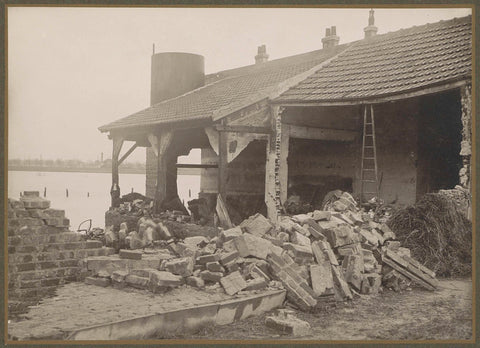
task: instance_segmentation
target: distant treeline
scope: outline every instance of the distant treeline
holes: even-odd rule
[[[111,159],[107,159],[103,161],[96,160],[94,161],[84,161],[76,159],[55,159],[57,160],[49,159],[9,159],[8,164],[9,168],[20,168],[37,167],[61,169],[111,169]],[[134,169],[144,171],[145,169],[145,163],[139,162],[123,162],[120,168],[129,169]]]

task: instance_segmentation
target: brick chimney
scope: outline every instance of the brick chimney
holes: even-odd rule
[[[369,12],[368,26],[364,28],[365,38],[367,38],[375,36],[377,33],[378,29],[374,24],[374,11],[372,8]]]
[[[268,61],[269,56],[266,52],[266,45],[260,45],[262,46],[258,46],[258,53],[255,57],[255,64],[259,64],[264,63]]]
[[[326,30],[325,37],[322,39],[323,49],[333,47],[338,45],[340,39],[336,34],[336,26],[332,26],[331,28],[326,28]]]

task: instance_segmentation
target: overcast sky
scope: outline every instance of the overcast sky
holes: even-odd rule
[[[363,29],[367,24],[369,9],[303,9],[215,8],[86,8],[8,7],[8,86],[9,158],[77,158],[85,160],[99,159],[102,151],[106,157],[111,157],[111,141],[97,130],[99,126],[148,107],[150,99],[150,62],[153,42],[157,52],[172,51],[196,53],[204,56],[206,73],[252,64],[259,45],[266,44],[270,60],[319,49],[326,28],[335,25],[342,44],[363,38]],[[375,9],[375,22],[379,34],[470,14],[470,9],[419,9]],[[137,149],[129,160],[144,160],[144,151]]]

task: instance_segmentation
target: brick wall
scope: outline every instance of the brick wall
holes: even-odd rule
[[[42,298],[53,294],[58,286],[68,282],[80,280],[83,276],[82,271],[82,260],[89,256],[97,256],[109,254],[113,251],[109,248],[103,248],[101,241],[87,240],[85,235],[69,231],[69,221],[65,216],[64,210],[50,209],[50,201],[39,197],[39,192],[25,192],[20,200],[8,199],[8,302],[10,314],[23,311],[27,306],[35,304]]]

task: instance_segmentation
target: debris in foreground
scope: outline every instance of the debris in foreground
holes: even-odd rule
[[[438,287],[435,273],[411,258],[410,250],[401,246],[394,233],[385,223],[378,223],[360,209],[350,193],[337,190],[330,193],[326,209],[290,216],[281,216],[276,225],[260,214],[256,214],[245,220],[238,226],[222,230],[215,237],[199,236],[179,238],[177,233],[172,233],[166,222],[141,217],[132,231],[127,224],[121,224],[123,238],[119,233],[119,244],[134,250],[120,250],[120,258],[133,262],[144,262],[142,255],[159,255],[154,268],[133,269],[135,264],[130,264],[130,269],[117,270],[127,273],[106,275],[112,279],[112,285],[118,288],[129,286],[160,292],[186,284],[210,291],[223,291],[232,296],[269,289],[283,288],[287,290],[287,300],[294,307],[304,311],[318,310],[321,306],[336,301],[352,300],[354,294],[376,294],[382,291],[382,285],[397,291],[404,289],[413,283],[433,291]],[[271,325],[296,335],[304,334],[303,326],[290,325],[291,317],[286,315],[267,320]],[[108,284],[104,281],[98,284]]]

